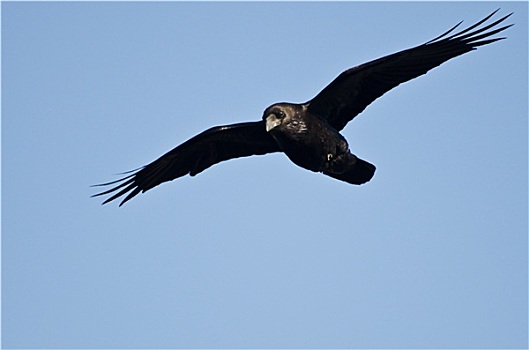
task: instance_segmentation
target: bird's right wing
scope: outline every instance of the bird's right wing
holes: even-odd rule
[[[266,131],[264,121],[249,122],[211,128],[197,135],[166,153],[156,160],[125,177],[112,182],[101,184],[94,186],[106,186],[120,183],[109,190],[93,195],[98,196],[117,192],[103,202],[104,204],[124,195],[128,194],[120,204],[120,206],[141,192],[144,192],[164,182],[173,180],[188,174],[194,176],[209,167],[217,163],[234,158],[270,153],[280,151],[278,145]]]
[[[512,14],[507,15],[491,23],[480,27],[498,11],[497,10],[477,23],[455,34],[448,36],[460,23],[445,33],[422,45],[392,54],[344,71],[315,97],[306,103],[309,112],[326,119],[335,129],[340,130],[350,121],[376,99],[396,86],[426,73],[431,69],[455,57],[473,50],[479,47],[505,38],[488,38],[510,27],[510,25],[494,28]]]

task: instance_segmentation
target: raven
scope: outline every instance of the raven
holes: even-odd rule
[[[112,194],[103,204],[127,194],[120,206],[137,195],[165,182],[170,181],[188,174],[192,176],[219,162],[235,158],[283,151],[291,161],[302,168],[321,173],[345,182],[358,185],[368,182],[374,176],[375,166],[351,154],[347,141],[339,132],[350,121],[376,99],[396,86],[426,73],[433,68],[453,58],[504,38],[489,38],[513,25],[507,25],[497,28],[511,13],[490,23],[486,23],[499,9],[477,23],[461,31],[451,34],[463,21],[439,36],[421,45],[386,56],[349,69],[343,72],[310,101],[301,104],[287,103],[276,103],[265,110],[261,121],[247,122],[213,127],[191,138],[144,167],[131,171],[127,177],[94,186],[118,185],[110,189],[96,194],[91,197]]]

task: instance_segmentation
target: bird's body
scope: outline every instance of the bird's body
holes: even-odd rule
[[[330,150],[331,144],[334,140],[327,137],[329,127],[326,122],[317,117],[307,113],[305,106],[283,103],[273,105],[266,110],[263,116],[266,124],[266,129],[276,142],[280,148],[292,162],[299,166],[312,171],[321,171],[324,165],[325,156]],[[325,133],[316,133],[312,130],[320,130]]]
[[[508,18],[510,14],[484,26],[497,10],[479,22],[455,34],[449,35],[460,23],[436,38],[416,47],[398,52],[349,69],[343,72],[311,100],[301,104],[285,103],[274,104],[265,110],[261,121],[241,123],[210,128],[176,147],[159,158],[124,178],[97,186],[103,186],[120,183],[114,187],[95,196],[114,193],[105,203],[127,194],[121,205],[135,196],[164,182],[173,180],[187,174],[194,176],[214,164],[235,158],[283,151],[292,162],[301,167],[352,184],[359,185],[369,181],[374,176],[375,166],[351,153],[347,142],[340,132],[347,124],[377,98],[398,85],[424,74],[433,68],[453,58],[504,38],[488,38],[512,26],[494,27]]]
[[[307,111],[307,105],[280,103],[271,106],[265,110],[263,117],[266,123],[266,129],[278,144],[280,148],[292,162],[301,167],[311,171],[332,174],[336,177],[357,170],[361,166],[368,167],[362,174],[344,181],[354,184],[361,184],[367,182],[374,175],[375,167],[364,161],[361,165],[356,156],[351,153],[346,139],[323,118]]]

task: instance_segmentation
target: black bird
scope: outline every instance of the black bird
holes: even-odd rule
[[[488,38],[512,26],[496,27],[513,13],[486,24],[498,9],[479,22],[455,34],[451,34],[462,22],[441,35],[421,45],[389,55],[349,69],[343,72],[310,101],[301,104],[287,103],[276,103],[265,110],[261,121],[249,122],[213,127],[193,137],[144,167],[132,171],[130,175],[115,181],[97,185],[104,186],[121,183],[110,189],[93,196],[98,196],[116,192],[102,204],[127,194],[120,206],[141,192],[146,191],[164,182],[173,180],[188,174],[192,176],[219,162],[235,158],[283,151],[296,165],[315,172],[319,172],[347,183],[358,185],[368,182],[374,176],[375,166],[357,157],[350,152],[347,141],[339,132],[350,121],[376,99],[400,84],[424,74],[433,68],[453,58],[504,38]]]

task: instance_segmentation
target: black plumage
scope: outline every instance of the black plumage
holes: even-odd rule
[[[479,22],[455,34],[451,34],[461,23],[439,36],[421,45],[389,55],[349,69],[343,72],[310,101],[301,104],[278,103],[266,108],[261,121],[242,123],[213,127],[193,137],[149,164],[118,180],[96,186],[118,185],[93,196],[112,194],[103,204],[125,195],[120,206],[141,192],[146,191],[164,182],[173,180],[188,174],[192,176],[219,162],[234,158],[278,152],[284,152],[296,165],[312,171],[319,172],[339,180],[358,185],[368,182],[374,176],[375,166],[350,153],[346,139],[338,132],[350,121],[376,99],[400,84],[424,74],[433,68],[453,58],[504,38],[489,38],[513,25],[497,26],[512,14],[507,15],[487,24],[486,23],[498,10]]]

